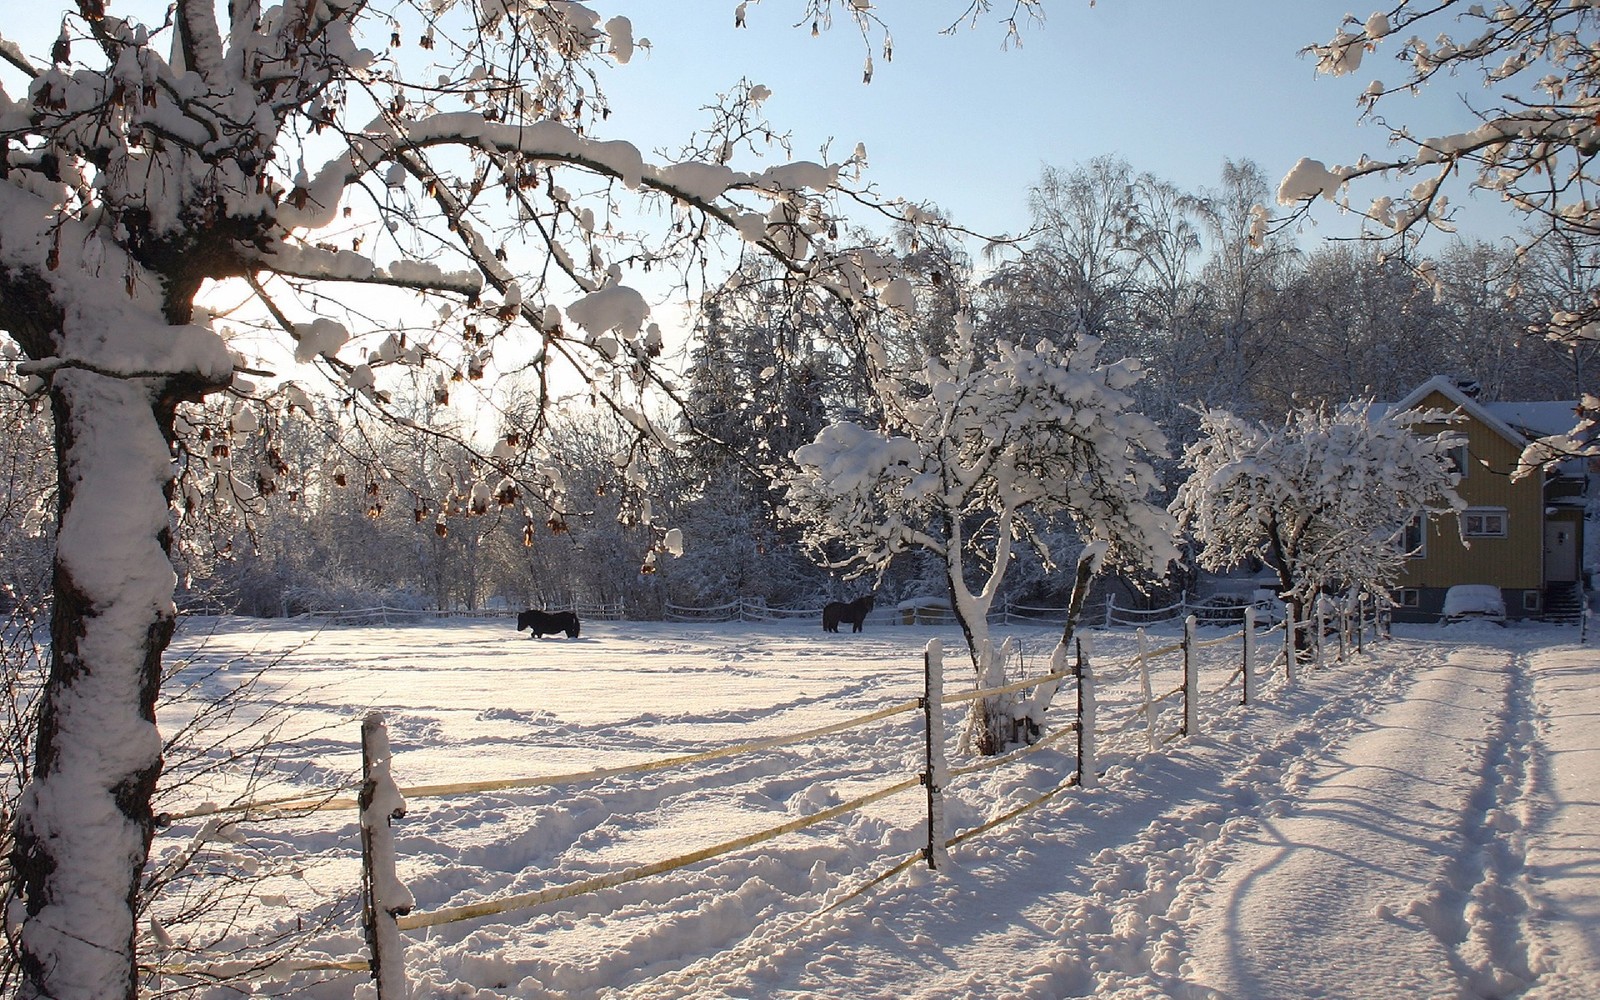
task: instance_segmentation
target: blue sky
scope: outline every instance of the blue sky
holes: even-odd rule
[[[695,3],[693,15],[656,3],[630,12],[636,33],[654,44],[607,84],[618,114],[610,124],[648,146],[689,131],[705,98],[746,76],[774,90],[765,110],[775,124],[793,131],[796,156],[813,157],[830,136],[837,157],[862,140],[870,151],[870,176],[885,193],[934,202],[967,227],[988,233],[1019,230],[1027,224],[1026,193],[1045,163],[1066,167],[1108,153],[1190,190],[1217,185],[1224,158],[1258,161],[1274,186],[1302,155],[1338,164],[1387,151],[1387,135],[1374,125],[1359,125],[1356,98],[1373,78],[1402,80],[1401,66],[1382,51],[1351,78],[1318,77],[1301,47],[1331,38],[1346,13],[1369,14],[1345,0],[1115,0],[1049,2],[1046,22],[1026,28],[1021,48],[1002,49],[1003,32],[993,21],[946,36],[938,32],[966,6],[965,0],[880,1],[878,11],[894,29],[894,60],[877,59],[871,85],[861,83],[864,48],[854,28],[842,20],[818,38],[795,26],[799,0],[767,0],[749,6],[746,29],[734,28],[733,0]],[[1387,108],[1388,114],[1433,134],[1470,127],[1458,93],[1475,91],[1476,81],[1465,79]],[[1509,230],[1508,213],[1496,203],[1479,198],[1467,206],[1462,228],[1490,237]],[[1310,237],[1352,230],[1329,205],[1320,209]]]
[[[1003,48],[1004,32],[992,18],[948,35],[939,32],[966,8],[968,0],[879,0],[876,10],[893,29],[895,58],[888,63],[876,52],[874,80],[861,83],[865,50],[859,35],[844,17],[818,38],[795,24],[803,9],[802,0],[761,0],[748,4],[747,28],[734,28],[735,0],[631,0],[613,7],[602,0],[588,0],[601,15],[624,12],[653,47],[602,78],[615,113],[605,125],[607,137],[628,139],[647,149],[675,146],[705,118],[698,108],[745,77],[774,91],[765,109],[773,124],[792,133],[795,156],[820,159],[819,147],[831,138],[834,158],[844,158],[859,140],[868,147],[871,178],[883,193],[937,204],[962,225],[991,235],[1027,226],[1026,192],[1045,164],[1068,167],[1108,153],[1192,191],[1217,184],[1224,158],[1256,160],[1274,185],[1302,155],[1338,164],[1386,152],[1386,136],[1378,127],[1357,125],[1356,97],[1374,77],[1398,81],[1401,67],[1384,52],[1367,60],[1358,76],[1319,78],[1300,48],[1330,38],[1347,12],[1363,18],[1371,11],[1342,0],[1081,0],[1047,0],[1047,21],[1026,26],[1022,46]],[[1475,92],[1476,81],[1467,79],[1385,109],[1431,134],[1465,128],[1468,119],[1457,92]],[[57,4],[32,4],[9,13],[1,33],[44,55],[60,24]],[[1494,237],[1511,229],[1501,206],[1481,198],[1466,205],[1463,231]],[[1323,205],[1307,238],[1352,232],[1353,223]],[[165,5],[154,0],[119,0],[112,11],[158,15]],[[1367,187],[1352,199],[1364,204],[1376,191]]]

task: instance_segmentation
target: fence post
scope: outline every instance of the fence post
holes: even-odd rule
[[[1153,752],[1157,748],[1156,727],[1156,711],[1154,702],[1148,662],[1148,637],[1145,627],[1139,627],[1136,632],[1138,657],[1141,683],[1141,694],[1147,729],[1147,748]]]
[[[1242,646],[1241,685],[1241,704],[1246,705],[1251,703],[1252,693],[1256,608],[1252,605],[1247,605],[1244,609],[1244,626]]]
[[[1356,626],[1354,630],[1355,650],[1358,656],[1364,653],[1363,640],[1363,634],[1366,622],[1365,617],[1365,592],[1357,594],[1356,605]]]
[[[1108,591],[1106,598],[1105,619],[1104,626],[1107,630],[1114,626],[1114,612],[1115,608],[1114,599],[1114,593]]]
[[[947,867],[948,863],[942,795],[942,789],[947,777],[947,768],[944,753],[942,640],[932,638],[925,649],[925,696],[923,702],[925,721],[926,756],[923,780],[927,793],[927,825],[928,843],[925,854],[928,867],[935,870]]]
[[[1320,594],[1313,601],[1312,622],[1314,646],[1314,667],[1319,670],[1324,667],[1324,648],[1326,632],[1326,608]]]
[[[374,711],[362,723],[363,784],[359,794],[363,879],[363,922],[371,957],[371,971],[379,1000],[405,1000],[410,994],[404,971],[404,951],[395,917],[409,913],[415,900],[397,876],[394,842],[389,823],[405,814],[405,803],[392,779],[390,746],[383,716]]]
[[[1078,764],[1077,779],[1080,787],[1092,788],[1097,786],[1097,774],[1095,737],[1097,706],[1091,657],[1092,645],[1087,650],[1084,636],[1076,639],[1076,669],[1078,700]]]
[[[1285,659],[1285,685],[1292,685],[1295,678],[1294,668],[1296,651],[1296,638],[1299,626],[1294,614],[1294,606],[1285,602],[1285,641],[1284,645]]]
[[[1184,715],[1183,732],[1184,736],[1193,737],[1199,735],[1198,711],[1199,693],[1195,632],[1197,625],[1197,616],[1190,614],[1184,620],[1183,659],[1184,676],[1183,681]]]

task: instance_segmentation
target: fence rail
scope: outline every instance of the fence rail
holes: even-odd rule
[[[1283,668],[1283,681],[1290,684],[1302,655],[1315,667],[1361,649],[1361,636],[1369,624],[1376,639],[1383,611],[1377,604],[1356,606],[1329,618],[1321,608],[1314,622],[1258,628],[1253,608],[1245,608],[1240,629],[1222,636],[1198,638],[1196,614],[1186,617],[1183,640],[1151,649],[1143,628],[1137,631],[1137,654],[1124,660],[1093,663],[1092,643],[1080,637],[1074,662],[1054,658],[1056,671],[981,690],[943,693],[943,647],[937,638],[927,644],[924,697],[890,704],[839,722],[747,742],[625,765],[564,774],[404,787],[397,784],[382,718],[373,714],[363,724],[363,781],[355,800],[343,788],[224,807],[209,807],[163,817],[170,822],[215,814],[360,809],[363,851],[363,922],[369,957],[299,966],[306,968],[370,970],[380,1000],[405,996],[403,932],[530,909],[669,872],[826,822],[921,786],[927,793],[927,841],[919,853],[894,864],[845,896],[850,899],[921,859],[931,868],[944,867],[947,851],[1056,798],[1072,787],[1096,784],[1101,740],[1109,747],[1138,753],[1140,748],[1123,744],[1126,734],[1143,727],[1145,749],[1153,751],[1179,737],[1199,735],[1201,697],[1217,697],[1242,678],[1241,701],[1248,701],[1260,676]],[[820,811],[672,858],[631,866],[582,881],[417,913],[410,892],[398,881],[392,823],[405,816],[407,800],[589,782],[755,753],[883,723],[912,712],[920,716],[927,754],[919,774],[886,773],[883,786]],[[1030,745],[952,769],[946,761],[943,710],[978,699],[1003,697],[1075,679],[1076,719],[1057,726]],[[1076,768],[1059,785],[972,829],[951,833],[945,826],[943,798],[949,784],[970,775],[1008,765],[1071,737],[1077,736]],[[1099,684],[1126,685],[1136,680],[1140,691],[1124,720],[1099,721]],[[1201,691],[1201,653],[1238,645],[1241,659],[1219,686]],[[1157,696],[1151,675],[1154,662],[1171,656],[1181,660],[1183,683]],[[1162,704],[1182,696],[1182,725],[1159,734]],[[1258,643],[1278,633],[1283,636],[1282,649],[1262,665],[1254,654]],[[168,966],[163,972],[182,976],[186,967]]]
[[[295,617],[341,626],[390,625],[436,618],[494,618],[515,617],[519,611],[510,608],[464,609],[440,610],[375,606],[370,608],[325,610],[306,612]],[[625,618],[625,607],[621,601],[612,603],[581,602],[544,605],[541,609],[553,612],[572,611],[584,620],[620,620]]]

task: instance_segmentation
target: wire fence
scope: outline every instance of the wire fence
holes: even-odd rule
[[[449,618],[515,618],[520,610],[512,608],[437,610],[380,606],[366,608],[317,611],[297,615],[296,619],[311,620],[334,626],[386,626],[415,623],[430,619]],[[544,605],[541,609],[552,613],[572,611],[582,620],[623,620],[626,616],[624,603],[619,601],[611,603],[579,602]]]
[[[1084,607],[1079,620],[1086,625],[1113,628],[1181,621],[1191,614],[1198,616],[1202,625],[1239,625],[1246,608],[1255,608],[1258,620],[1277,622],[1285,616],[1282,603],[1275,600],[1257,600],[1228,596],[1198,597],[1187,595],[1174,602],[1154,609],[1120,606],[1114,596]],[[775,608],[762,599],[742,597],[722,604],[700,606],[666,603],[663,616],[666,621],[689,623],[762,622],[821,619],[823,603]],[[869,613],[867,620],[880,625],[951,625],[957,620],[947,601],[936,599],[913,599],[897,605],[878,607]],[[991,625],[1065,625],[1070,612],[1066,606],[1031,605],[1002,598],[987,614]]]
[[[1111,596],[1083,608],[1079,622],[1087,627],[1132,628],[1181,621],[1194,614],[1202,627],[1237,627],[1247,608],[1252,608],[1259,622],[1280,623],[1287,613],[1284,603],[1276,598],[1251,599],[1229,594],[1206,597],[1186,594],[1173,603],[1145,608],[1130,606]],[[823,604],[775,607],[760,598],[743,597],[723,603],[703,606],[664,603],[661,619],[678,623],[763,623],[821,619]],[[335,626],[388,626],[441,618],[515,618],[518,608],[434,610],[381,606],[308,612],[294,617]],[[946,601],[925,598],[873,609],[866,619],[876,625],[954,625],[957,619]],[[1069,612],[1065,606],[1032,605],[1003,599],[987,614],[990,625],[1065,625]],[[552,613],[572,610],[581,620],[618,621],[630,619],[624,603],[583,601],[543,605],[541,609]],[[1593,611],[1586,606],[1570,616],[1550,620],[1579,626],[1582,643],[1593,629]],[[1440,612],[1423,612],[1413,608],[1396,608],[1408,621],[1448,623],[1454,619]]]
[[[1133,657],[1095,662],[1092,637],[1080,637],[1073,657],[1058,649],[1049,672],[984,689],[944,693],[942,643],[935,638],[927,646],[923,697],[889,704],[839,722],[780,735],[630,764],[561,774],[412,786],[397,783],[382,715],[370,714],[362,725],[363,776],[361,784],[226,806],[206,806],[161,817],[161,827],[230,813],[255,817],[360,809],[362,838],[362,910],[368,955],[341,960],[283,963],[276,971],[369,971],[381,1000],[406,996],[403,933],[531,909],[674,871],[832,821],[886,799],[922,788],[927,800],[926,846],[912,856],[888,859],[888,866],[827,905],[830,911],[920,861],[932,868],[943,867],[948,851],[1059,797],[1072,787],[1096,784],[1102,751],[1145,753],[1201,731],[1201,704],[1239,686],[1238,702],[1251,703],[1264,682],[1293,683],[1298,671],[1361,652],[1368,630],[1374,640],[1387,631],[1386,605],[1364,602],[1336,610],[1323,604],[1312,621],[1291,626],[1281,621],[1263,628],[1253,607],[1244,607],[1239,629],[1202,639],[1198,614],[1186,616],[1181,640],[1153,648],[1143,627],[1138,628]],[[420,910],[397,875],[397,850],[392,824],[405,816],[409,802],[546,786],[570,786],[765,752],[844,732],[887,726],[907,715],[918,716],[925,749],[924,765],[917,773],[884,773],[873,790],[773,826],[652,863],[626,865],[589,879],[459,905]],[[1071,681],[1076,690],[1076,715],[1023,747],[951,768],[944,733],[945,711],[977,700],[996,705]],[[1076,768],[1055,787],[969,829],[953,832],[946,827],[942,800],[955,781],[1021,760],[1076,736]],[[1136,689],[1137,694],[1119,705],[1127,717],[1101,719],[1100,689]],[[1168,660],[1177,664],[1179,683],[1169,688],[1156,674]],[[161,972],[173,976],[198,975],[194,965],[166,965]],[[1220,664],[1227,678],[1203,689],[1202,671],[1214,677]]]

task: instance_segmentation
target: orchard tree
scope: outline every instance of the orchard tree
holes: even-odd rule
[[[171,504],[197,500],[197,474],[247,503],[274,493],[287,470],[256,442],[291,411],[309,412],[305,389],[281,382],[260,393],[200,296],[220,286],[249,301],[234,314],[267,316],[282,353],[329,376],[347,412],[390,416],[385,367],[429,368],[439,392],[507,368],[529,373],[547,405],[572,385],[625,418],[635,433],[625,462],[667,439],[645,416],[663,334],[652,321],[641,274],[696,275],[721,232],[780,261],[788,272],[860,310],[896,277],[888,258],[865,259],[831,239],[841,164],[789,163],[736,170],[767,89],[747,81],[719,102],[714,127],[689,142],[678,163],[649,163],[633,143],[604,137],[608,114],[599,74],[635,54],[633,23],[577,3],[429,2],[370,9],[364,0],[237,0],[220,12],[215,0],[179,0],[145,24],[100,1],[68,3],[52,51],[34,56],[0,36],[0,326],[25,358],[24,371],[53,414],[58,488],[51,659],[30,780],[20,805],[13,855],[23,995],[103,1000],[137,993],[136,893],[154,829],[151,800],[163,764],[154,708],[164,651],[174,630]],[[568,502],[548,479],[505,482],[498,445],[469,489],[540,523]],[[226,424],[201,428],[205,451],[184,445],[181,410],[227,394]],[[839,4],[870,40],[883,28],[867,4]],[[806,0],[809,13],[830,14],[832,0]],[[534,448],[533,427],[511,449]],[[396,316],[370,319],[385,304]]]
[[[1152,422],[1131,410],[1127,391],[1140,377],[1135,363],[1099,364],[1099,341],[1084,336],[1070,349],[1043,340],[1031,349],[998,341],[989,351],[978,348],[971,325],[962,320],[949,357],[928,357],[920,370],[876,378],[886,421],[877,429],[842,420],[825,427],[811,443],[795,450],[788,474],[785,514],[804,528],[803,543],[832,567],[854,575],[883,574],[897,554],[921,550],[940,558],[954,612],[966,638],[980,688],[1004,684],[1006,656],[991,643],[987,617],[1019,544],[1032,544],[1049,564],[1046,518],[1065,515],[1085,545],[1077,564],[1071,616],[1052,663],[1063,664],[1072,629],[1093,572],[1109,558],[1159,570],[1176,554],[1170,517],[1146,499],[1158,483],[1147,458],[1165,450],[1164,438]],[[980,753],[995,754],[1026,734],[1027,708],[1013,699],[997,697],[975,701],[967,730],[969,743]]]
[[[1368,402],[1335,409],[1303,408],[1292,412],[1279,426],[1247,421],[1217,409],[1201,413],[1200,438],[1185,449],[1183,462],[1193,472],[1180,487],[1171,506],[1181,526],[1199,545],[1199,564],[1209,570],[1226,570],[1255,557],[1275,571],[1293,621],[1304,621],[1309,602],[1325,590],[1387,592],[1397,580],[1407,555],[1397,541],[1411,520],[1465,508],[1454,488],[1456,477],[1450,451],[1463,440],[1458,435],[1417,433],[1419,424],[1449,422],[1449,416],[1433,411],[1388,412]]]
[[[1451,231],[1450,190],[1460,186],[1489,193],[1529,220],[1521,243],[1524,250],[1555,239],[1592,250],[1600,233],[1600,200],[1595,199],[1597,142],[1596,108],[1600,103],[1600,65],[1592,56],[1600,44],[1600,9],[1590,2],[1534,0],[1485,4],[1464,0],[1402,0],[1362,20],[1350,15],[1328,43],[1311,46],[1321,72],[1336,76],[1359,73],[1368,54],[1388,51],[1399,64],[1399,75],[1373,81],[1362,94],[1363,115],[1382,122],[1399,154],[1329,168],[1323,161],[1303,158],[1280,183],[1277,200],[1302,215],[1318,198],[1350,202],[1349,186],[1374,176],[1405,185],[1403,190],[1380,189],[1360,212],[1373,224],[1375,233],[1404,237],[1436,228]],[[1459,77],[1475,78],[1483,88],[1463,101],[1471,116],[1458,131],[1436,136],[1420,135],[1399,119],[1378,119],[1379,113],[1420,90]],[[1600,455],[1600,394],[1582,389],[1577,423],[1569,433],[1532,443],[1523,456],[1523,467],[1531,470],[1568,457]],[[1537,328],[1559,343],[1576,346],[1600,341],[1600,296],[1555,309]]]

